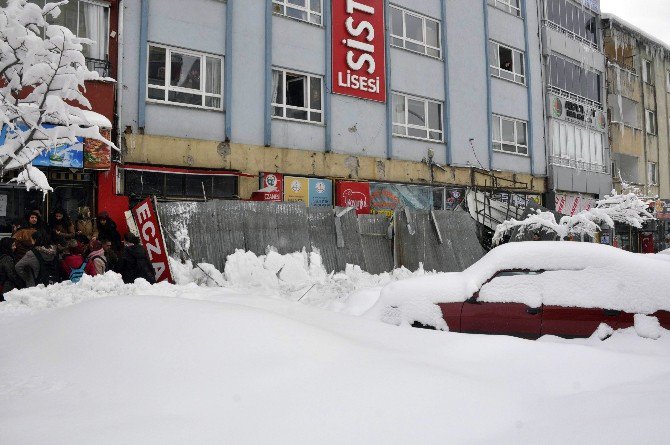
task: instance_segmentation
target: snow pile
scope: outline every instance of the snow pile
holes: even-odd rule
[[[636,314],[634,317],[634,328],[637,333],[641,337],[656,340],[660,338],[662,333],[664,330],[661,326],[659,321],[657,317],[649,316],[641,314]]]
[[[659,310],[670,310],[670,264],[642,255],[627,252],[608,246],[590,243],[564,242],[524,242],[508,244],[495,248],[479,261],[462,273],[448,273],[406,280],[390,284],[382,289],[379,300],[369,311],[368,316],[378,319],[389,319],[388,312],[397,313],[394,317],[406,326],[416,321],[433,326],[441,326],[443,321],[440,313],[429,307],[439,303],[463,302],[480,290],[480,301],[524,303],[530,307],[538,307],[543,304],[570,307],[601,308],[619,310],[630,313],[651,314]],[[491,280],[498,271],[517,270],[545,271],[536,275],[503,276]]]
[[[591,338],[596,338],[602,341],[607,339],[611,337],[614,333],[614,330],[609,324],[605,323],[601,323],[597,329],[594,333]]]

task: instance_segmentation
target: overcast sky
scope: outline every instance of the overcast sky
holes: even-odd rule
[[[601,0],[601,8],[603,12],[615,14],[630,23],[661,40],[670,46],[670,0]]]

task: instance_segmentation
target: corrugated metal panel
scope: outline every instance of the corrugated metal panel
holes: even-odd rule
[[[393,242],[388,235],[390,221],[387,217],[380,215],[359,215],[358,220],[362,248],[368,273],[377,274],[392,271],[394,267],[393,248]]]
[[[342,240],[345,244],[341,247],[337,246],[337,252],[338,270],[344,270],[347,264],[352,264],[359,265],[363,270],[367,270],[361,242],[361,237],[359,232],[358,219],[356,212],[352,209],[348,210],[340,207],[335,207],[335,218],[340,220],[342,231]]]
[[[310,243],[311,249],[317,249],[320,253],[324,266],[328,272],[339,271],[338,266],[334,210],[329,208],[308,208],[308,222]]]

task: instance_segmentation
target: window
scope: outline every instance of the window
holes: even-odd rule
[[[437,141],[443,141],[442,114],[442,105],[437,102],[420,98],[394,93],[392,106],[393,108],[393,134],[395,135]]]
[[[392,38],[391,42],[393,46],[406,49],[415,52],[438,58],[441,57],[440,32],[440,22],[436,20],[411,12],[399,8],[395,6],[391,6],[391,34]]]
[[[654,185],[658,184],[658,167],[657,163],[652,162],[648,162],[647,164],[648,174],[648,184],[650,185]]]
[[[149,47],[147,76],[148,76],[147,100],[157,102],[165,102],[189,106],[220,110],[223,110],[222,89],[222,73],[223,61],[222,57],[169,48],[150,43]]]
[[[218,175],[196,174],[152,172],[128,169],[123,171],[124,192],[132,197],[141,198],[150,195],[155,195],[161,198],[170,198],[174,199],[183,198],[195,199],[235,198],[237,194],[237,176],[231,175]]]
[[[322,25],[322,0],[272,0],[274,12],[281,15],[319,25]]]
[[[566,122],[552,120],[551,125],[552,143],[550,159],[553,164],[571,167],[586,171],[605,172],[607,168],[604,163],[603,140],[603,135],[586,127],[577,126]]]
[[[492,76],[512,81],[521,84],[525,84],[525,66],[524,53],[492,41],[489,44],[490,69]]]
[[[521,16],[520,0],[489,0],[489,4],[497,8],[519,17]]]
[[[621,123],[634,128],[640,128],[638,108],[639,103],[622,96],[610,95],[611,115],[612,122]]]
[[[496,115],[493,115],[493,150],[526,155],[528,154],[527,127],[527,122]]]
[[[586,8],[581,5],[574,4],[571,0],[546,0],[546,15],[545,19],[555,28],[575,39],[589,44],[593,47],[597,48],[598,41],[597,36],[597,16]]]
[[[273,69],[273,87],[272,96],[273,116],[277,118],[322,123],[323,121],[322,104],[323,100],[322,77],[277,69]]]
[[[555,55],[551,55],[549,59],[549,81],[551,86],[575,95],[580,99],[585,99],[601,106],[601,74],[587,70],[576,63]]]
[[[56,18],[52,18],[52,23],[66,27],[77,37],[90,39],[94,42],[89,45],[83,45],[82,53],[87,59],[87,64],[90,69],[97,71],[102,75],[107,76],[108,67],[106,63],[108,56],[109,12],[109,6],[106,2],[79,0],[71,0],[66,4],[60,5],[61,14]]]
[[[648,84],[653,85],[653,78],[654,76],[652,62],[648,60],[643,60],[642,62],[643,68],[642,72],[643,76],[643,81]]]
[[[656,135],[656,127],[655,114],[653,111],[649,110],[645,110],[646,122],[646,130],[647,134],[654,135]]]

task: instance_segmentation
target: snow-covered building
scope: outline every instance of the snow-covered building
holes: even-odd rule
[[[388,199],[390,187],[395,187],[395,198],[431,208],[445,208],[468,185],[493,186],[539,202],[546,183],[544,104],[539,31],[542,3],[532,0],[373,0],[305,1],[132,0],[123,2],[120,85],[118,110],[123,156],[112,193],[132,200],[152,193],[165,199],[248,198],[261,187],[265,199],[305,200],[310,206],[344,203],[355,194],[355,204],[375,208],[375,195]],[[99,204],[112,212],[123,206]]]
[[[597,198],[609,193],[612,189],[610,170],[610,153],[607,134],[605,83],[605,70],[606,66],[600,22],[600,0],[595,0],[541,0],[542,22],[541,29],[547,114],[546,132],[549,175],[547,206],[561,213],[570,215],[593,206]]]

